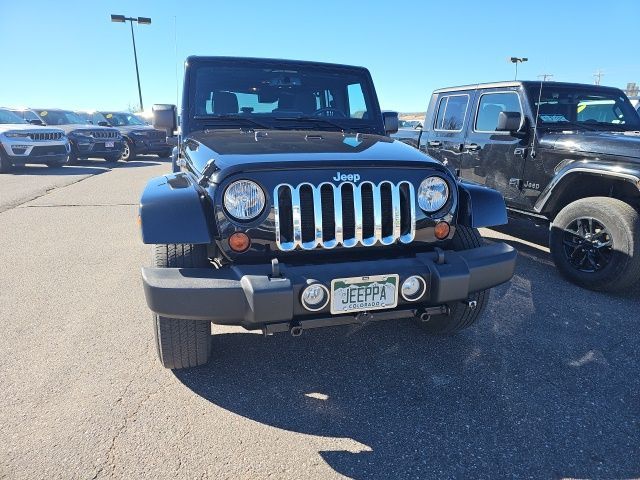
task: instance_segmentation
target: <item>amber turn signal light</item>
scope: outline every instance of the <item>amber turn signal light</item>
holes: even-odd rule
[[[435,236],[435,237],[440,240],[447,238],[450,232],[450,226],[447,222],[443,221],[436,223],[434,230]]]
[[[244,233],[240,232],[236,232],[230,236],[228,241],[230,247],[234,252],[241,253],[247,250],[250,246],[251,242],[249,237]]]

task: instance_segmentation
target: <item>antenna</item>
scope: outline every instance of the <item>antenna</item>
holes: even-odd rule
[[[531,156],[534,159],[536,155],[537,135],[538,121],[540,108],[541,98],[542,89],[544,80],[541,79],[540,82],[539,92],[537,105],[535,118],[534,123],[533,141],[532,145]]]
[[[600,85],[602,77],[605,75],[603,71],[600,69],[599,69],[592,75],[594,76],[595,84],[596,85]]]
[[[180,113],[179,104],[179,84],[178,61],[177,36],[177,18],[174,14],[174,67],[175,73],[176,95],[176,108]],[[178,130],[178,151],[178,157],[180,156],[181,144],[181,139],[180,130]],[[178,124],[178,129],[181,127]]]
[[[542,81],[547,81],[554,77],[554,75],[552,74],[540,74],[542,75],[538,75],[537,78],[541,78]]]

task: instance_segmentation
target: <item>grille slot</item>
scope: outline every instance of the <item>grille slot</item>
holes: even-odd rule
[[[324,248],[333,248],[339,244],[345,247],[353,247],[357,245],[370,246],[380,243],[386,245],[398,242],[406,244],[413,240],[415,233],[415,193],[412,184],[406,181],[395,184],[388,181],[384,181],[377,185],[370,182],[362,182],[359,186],[349,181],[336,186],[327,182],[317,186],[307,183],[303,183],[295,187],[287,184],[278,185],[274,191],[274,201],[276,240],[279,250],[288,251],[298,248],[309,250],[319,247]]]

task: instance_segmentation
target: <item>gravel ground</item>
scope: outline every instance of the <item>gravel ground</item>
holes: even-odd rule
[[[138,197],[148,178],[168,171],[168,164],[149,157],[115,167],[96,160],[63,169],[28,167],[0,177],[0,422],[3,438],[0,448],[0,478],[320,478],[388,479],[393,478],[631,478],[640,476],[639,318],[640,288],[615,295],[584,291],[558,277],[545,245],[545,231],[519,221],[497,231],[483,230],[485,237],[504,239],[519,249],[518,269],[512,282],[492,290],[489,309],[478,325],[452,338],[427,337],[410,322],[396,321],[310,331],[295,339],[283,334],[266,338],[235,328],[213,327],[214,354],[209,366],[174,374],[156,362],[150,316],[144,301],[138,268],[150,260],[149,248],[141,244],[136,221]]]

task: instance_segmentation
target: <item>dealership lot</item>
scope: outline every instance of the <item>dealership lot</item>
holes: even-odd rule
[[[429,475],[441,477],[560,477],[627,478],[640,476],[639,331],[640,289],[615,295],[585,291],[559,278],[544,244],[544,232],[519,221],[500,231],[483,231],[488,238],[505,238],[519,250],[518,269],[511,283],[494,289],[487,313],[478,325],[453,338],[427,337],[409,322],[399,321],[305,332],[299,339],[284,334],[266,338],[234,328],[215,327],[213,359],[207,367],[174,374],[157,363],[149,312],[144,302],[139,269],[150,260],[149,248],[140,243],[136,218],[139,195],[148,178],[169,171],[168,162],[143,157],[114,166],[98,160],[60,169],[29,167],[0,177],[0,308],[3,326],[0,338],[0,420],[4,437],[0,450],[0,478],[182,477],[227,478],[418,478]],[[510,236],[527,231],[529,243]]]

